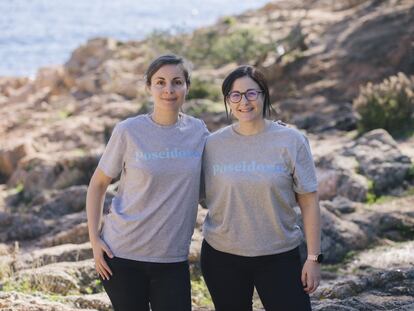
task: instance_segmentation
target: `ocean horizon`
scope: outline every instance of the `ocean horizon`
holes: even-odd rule
[[[205,1],[201,0],[182,0],[170,1],[154,0],[145,3],[141,0],[117,0],[113,1],[95,0],[84,1],[78,0],[63,0],[59,1],[37,0],[28,1],[24,0],[2,0],[0,4],[0,57],[1,61],[0,70],[0,76],[25,76],[34,77],[38,69],[42,67],[64,64],[69,58],[72,51],[90,39],[98,37],[111,37],[121,41],[138,40],[142,39],[153,31],[189,32],[199,27],[210,25],[223,16],[239,14],[247,10],[259,8],[271,1],[267,0],[228,0],[224,1],[216,0]]]

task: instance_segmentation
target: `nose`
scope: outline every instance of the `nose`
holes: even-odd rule
[[[174,88],[172,84],[168,84],[164,87],[163,91],[169,94],[170,94],[174,92]]]
[[[243,94],[241,97],[241,99],[239,103],[240,105],[249,103],[248,98],[247,100],[246,94]]]

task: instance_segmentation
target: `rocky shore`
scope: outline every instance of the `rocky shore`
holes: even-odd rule
[[[354,0],[333,2],[321,0],[317,1],[278,1],[239,16],[222,18],[216,25],[176,37],[153,35],[140,42],[121,42],[108,38],[92,39],[74,51],[67,63],[61,66],[40,69],[35,79],[6,77],[0,78],[0,269],[0,310],[113,310],[95,272],[87,231],[85,205],[87,186],[114,125],[120,120],[136,114],[150,111],[151,105],[141,77],[152,56],[170,50],[177,53],[186,51],[194,62],[193,85],[184,111],[203,119],[212,131],[228,123],[219,92],[220,81],[226,73],[243,61],[254,64],[265,72],[270,82],[272,101],[278,113],[275,117],[303,130],[309,136],[317,167],[322,215],[322,247],[327,261],[322,267],[322,285],[311,297],[313,310],[323,311],[388,310],[403,311],[414,310],[414,136],[396,139],[383,129],[376,129],[359,136],[356,131],[357,115],[352,107],[352,102],[363,85],[370,81],[378,82],[399,72],[414,76],[414,4],[408,0]],[[200,207],[190,253],[194,310],[213,310],[211,301],[200,274],[198,261],[202,236],[200,227],[207,212]],[[195,48],[210,37],[210,55],[217,55],[213,64]],[[108,190],[105,206],[109,205],[117,185],[116,180]],[[245,41],[241,56],[229,48]],[[254,303],[256,310],[263,310],[257,297]]]

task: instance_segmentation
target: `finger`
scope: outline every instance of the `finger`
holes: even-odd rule
[[[104,269],[102,265],[99,266],[101,267],[99,267],[101,275],[103,275],[103,279],[109,280],[109,276],[108,272]]]
[[[101,265],[103,269],[107,271],[111,276],[112,274],[112,272],[106,261],[102,258],[100,262]]]
[[[314,287],[314,283],[313,279],[309,278],[307,281],[307,289],[308,293],[314,292],[313,291]]]
[[[313,288],[312,292],[315,292],[319,286],[319,282],[317,280],[314,284],[314,288]]]
[[[305,287],[307,286],[306,281],[307,276],[306,272],[302,271],[301,277],[301,281],[304,288]]]
[[[105,278],[104,274],[103,274],[98,266],[95,267],[97,268],[95,268],[99,276],[102,280],[105,280]]]

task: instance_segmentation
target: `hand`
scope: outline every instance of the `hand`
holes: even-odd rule
[[[308,260],[306,260],[302,270],[301,280],[304,287],[304,291],[308,294],[310,294],[314,292],[318,287],[319,286],[321,277],[320,276],[320,265],[319,263]]]
[[[110,276],[112,276],[112,272],[104,258],[103,254],[106,253],[108,257],[113,258],[113,255],[111,251],[104,241],[100,238],[98,237],[92,241],[91,239],[91,241],[96,270],[101,277],[101,278],[105,280],[105,279],[109,280]]]

